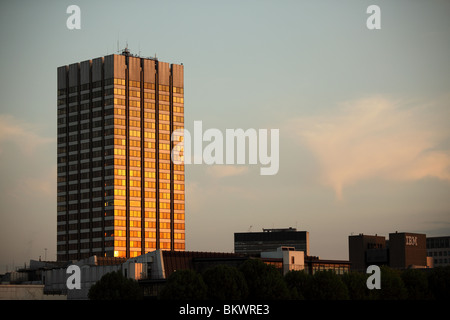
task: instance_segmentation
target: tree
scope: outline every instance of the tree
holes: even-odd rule
[[[243,275],[237,268],[225,265],[217,265],[206,270],[203,274],[204,281],[208,288],[207,293],[208,299],[217,300],[241,300],[247,298],[248,294],[248,287]]]
[[[378,299],[385,300],[403,300],[407,298],[407,290],[400,275],[400,271],[391,268],[387,266],[380,266],[381,276],[381,289],[373,289],[374,296]]]
[[[369,290],[366,283],[368,278],[367,274],[359,272],[349,272],[342,275],[342,280],[347,287],[350,300],[367,300],[372,298],[372,291],[374,290]]]
[[[340,277],[340,276],[331,270],[324,270],[320,271],[317,271],[313,276],[311,281],[309,281],[308,289],[306,293],[307,297],[312,300],[345,300],[349,299],[348,290],[346,286]]]
[[[166,300],[202,300],[206,298],[207,288],[203,280],[201,275],[196,272],[192,270],[178,270],[170,275],[165,285],[161,290],[159,297]]]
[[[303,270],[294,270],[288,272],[284,277],[284,278],[292,299],[301,300],[306,299],[305,295],[308,287],[311,276]]]
[[[138,300],[143,299],[143,294],[142,290],[136,280],[125,278],[119,270],[115,272],[107,273],[89,289],[88,296],[89,300]]]
[[[434,299],[439,300],[450,300],[450,267],[437,267],[430,271],[428,276],[428,280],[429,288],[432,294]]]
[[[420,300],[429,299],[430,295],[428,287],[428,280],[424,270],[414,269],[407,269],[401,272],[401,277],[407,291],[407,296],[408,300]]]
[[[249,259],[242,264],[239,269],[243,274],[246,280],[249,292],[248,298],[251,299],[269,300],[282,299],[289,299],[289,292],[281,272],[271,265],[268,265],[258,259]]]

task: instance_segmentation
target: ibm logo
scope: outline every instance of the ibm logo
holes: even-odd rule
[[[414,246],[418,246],[417,240],[417,236],[406,236],[406,245]]]

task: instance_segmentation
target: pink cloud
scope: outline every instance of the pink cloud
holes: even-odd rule
[[[321,182],[333,188],[338,198],[342,199],[344,188],[363,180],[374,178],[380,178],[394,180],[414,180],[431,177],[450,181],[450,150],[438,150],[439,145],[450,137],[450,131],[445,119],[449,119],[448,108],[442,108],[440,104],[413,105],[404,101],[393,101],[382,98],[376,97],[344,103],[336,110],[328,114],[295,119],[291,120],[288,127],[300,139],[301,143],[311,150],[319,162],[321,169]]]
[[[11,142],[17,146],[24,154],[28,156],[32,155],[34,151],[40,147],[40,146],[55,142],[56,138],[52,138],[40,136],[36,131],[36,126],[33,125],[20,120],[10,115],[0,115],[0,154],[2,151],[4,142]]]

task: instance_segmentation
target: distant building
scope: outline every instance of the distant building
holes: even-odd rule
[[[372,264],[379,265],[388,264],[388,258],[386,246],[386,241],[385,237],[376,235],[366,235],[361,234],[353,236],[349,236],[349,259],[352,265],[352,270],[366,270],[368,266]]]
[[[208,252],[156,250],[155,251],[130,259],[123,265],[122,269],[125,276],[138,280],[140,286],[143,288],[144,296],[148,298],[153,298],[157,296],[160,290],[169,276],[178,270],[192,270],[198,272],[202,272],[207,269],[216,265],[227,265],[237,267],[249,258],[248,256],[234,253]],[[142,272],[135,272],[137,270]]]
[[[297,251],[301,251],[305,252],[305,255],[309,255],[309,233],[306,231],[298,231],[294,228],[285,228],[281,229],[265,229],[261,232],[254,232],[234,233],[234,249],[235,253],[242,253],[257,256],[266,251],[275,251],[280,247],[292,247]]]
[[[68,300],[82,300],[87,299],[90,287],[96,283],[104,275],[111,272],[122,270],[122,264],[126,262],[126,258],[105,257],[91,256],[91,257],[77,261],[68,261],[64,267],[53,268],[42,273],[42,282],[44,285],[44,293],[56,295],[66,295]],[[81,289],[75,289],[69,290],[67,287],[67,278],[71,275],[67,273],[67,267],[73,264],[80,267],[81,273],[80,277],[81,283]]]
[[[402,269],[419,267],[427,267],[426,234],[408,233],[405,232],[401,233],[389,233],[389,266],[398,269]]]
[[[320,259],[319,257],[311,256],[307,256],[305,259],[305,272],[312,275],[319,271],[329,270],[339,275],[350,272],[351,267],[351,262],[346,260],[336,260]]]
[[[49,300],[62,300],[67,299],[71,300],[86,299],[89,290],[92,285],[101,278],[104,274],[122,269],[122,264],[127,261],[125,258],[103,257],[92,256],[78,261],[41,261],[31,260],[28,268],[24,268],[14,272],[9,273],[2,277],[0,287],[0,299]],[[69,265],[76,265],[80,267],[81,273],[80,277],[81,283],[81,289],[68,290],[67,285],[67,278],[71,275],[66,273]]]
[[[290,271],[297,270],[305,270],[305,256],[304,251],[297,251],[292,247],[280,247],[275,251],[269,251],[261,252],[261,257],[262,261],[268,264],[273,264],[282,271],[283,275]]]
[[[427,256],[433,260],[434,267],[446,266],[450,266],[450,236],[443,236],[441,237],[428,237],[426,240]]]
[[[362,234],[349,236],[349,258],[352,270],[365,271],[369,265],[386,265],[396,269],[417,268],[425,268],[429,265],[427,264],[426,241],[426,235],[424,234],[401,232],[389,233],[389,240],[386,240],[384,236],[372,235],[366,235]]]
[[[348,272],[351,264],[347,261],[322,260],[317,257],[306,256],[304,251],[298,251],[291,247],[280,247],[275,250],[263,252],[257,257],[244,254],[220,252],[172,251],[159,249],[133,258],[104,257],[94,256],[76,261],[41,262],[32,261],[28,270],[22,270],[20,274],[7,280],[15,279],[13,282],[5,280],[0,290],[0,296],[13,298],[17,296],[27,297],[24,293],[27,285],[34,285],[38,299],[47,300],[52,299],[83,300],[88,299],[89,289],[107,273],[119,271],[127,278],[137,280],[146,298],[156,298],[168,278],[175,272],[181,270],[191,270],[201,273],[209,268],[219,265],[226,265],[238,268],[248,259],[259,259],[267,265],[272,265],[284,275],[290,271],[297,270],[302,270],[309,274],[324,270],[331,270],[338,274]],[[67,268],[71,265],[76,265],[80,267],[81,289],[67,289],[67,280],[72,274],[67,272]],[[28,279],[33,279],[32,284]]]
[[[261,260],[267,264],[273,265],[281,271],[284,275],[290,271],[303,271],[308,274],[313,274],[318,271],[330,270],[338,274],[342,274],[347,273],[350,269],[350,262],[341,260],[324,260],[314,256],[307,256],[304,251],[298,251],[291,247],[280,247],[275,251],[269,251],[261,252]]]
[[[183,270],[187,269],[201,272],[215,265],[222,264],[239,267],[242,262],[248,259],[248,256],[231,253],[179,251],[163,250],[159,249],[130,259],[123,258],[91,256],[91,257],[77,261],[68,261],[63,265],[61,261],[56,265],[48,266],[40,272],[40,276],[35,283],[37,285],[42,285],[43,289],[44,298],[49,299],[53,296],[60,300],[62,296],[70,300],[84,300],[88,299],[89,289],[106,274],[112,272],[119,271],[127,278],[136,280],[142,288],[145,297],[156,297],[160,289],[170,275],[178,270]],[[80,279],[81,283],[81,289],[67,289],[67,280],[70,274],[67,274],[67,267],[73,264],[79,266],[81,271]]]
[[[44,285],[40,284],[0,284],[0,300],[66,300],[66,295],[50,295],[44,293]]]

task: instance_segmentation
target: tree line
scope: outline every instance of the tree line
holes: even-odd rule
[[[304,271],[290,271],[283,276],[281,272],[272,265],[268,265],[257,259],[248,259],[238,267],[223,265],[217,265],[209,268],[202,272],[197,272],[193,270],[178,270],[169,276],[163,288],[159,291],[158,299],[165,300],[446,300],[450,299],[450,266],[424,270],[418,269],[395,270],[385,266],[381,266],[381,289],[368,289],[366,283],[369,274],[357,272],[351,272],[339,275],[330,270],[317,271],[313,274],[309,274]],[[119,273],[114,273],[114,279],[108,273],[89,290],[89,299],[143,299],[142,291],[137,281],[126,279]]]

